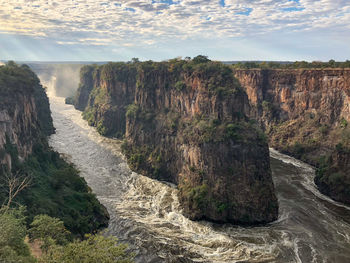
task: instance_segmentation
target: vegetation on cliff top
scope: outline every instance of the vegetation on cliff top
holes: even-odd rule
[[[193,76],[197,76],[203,79],[209,92],[224,96],[241,89],[239,83],[233,76],[231,68],[223,63],[209,60],[206,56],[200,55],[192,59],[188,58],[184,60],[177,58],[162,62],[155,62],[151,61],[141,62],[137,62],[138,84],[139,85],[146,89],[154,89],[153,81],[149,81],[148,78],[155,75],[168,74],[168,82],[163,84],[167,87],[172,88],[180,92],[186,91],[187,84],[185,80]]]
[[[27,65],[18,66],[17,64],[10,60],[6,65],[0,66],[0,94],[5,95],[9,92],[21,92],[25,91],[30,93],[34,91],[35,87],[39,84],[39,80],[35,74],[31,71]]]
[[[85,82],[91,82],[92,87],[85,87],[88,93],[87,104],[83,112],[83,118],[88,121],[89,125],[97,127],[98,132],[102,135],[109,136],[122,137],[120,134],[125,132],[125,128],[121,131],[116,131],[108,122],[105,118],[106,112],[112,116],[117,115],[119,119],[126,114],[126,118],[139,113],[148,120],[151,117],[149,112],[144,113],[133,106],[133,101],[125,102],[125,105],[116,105],[116,107],[110,107],[115,104],[114,99],[105,88],[100,86],[104,82],[111,83],[111,87],[118,86],[122,83],[125,85],[134,85],[140,89],[153,90],[160,85],[167,89],[173,89],[179,92],[186,92],[191,83],[187,83],[191,78],[196,77],[201,78],[210,95],[217,96],[221,98],[227,97],[236,93],[242,93],[243,91],[237,80],[233,75],[230,67],[219,62],[215,62],[210,60],[205,56],[200,55],[192,59],[173,59],[168,61],[160,62],[147,61],[141,62],[135,59],[131,62],[125,63],[120,62],[101,65],[92,65],[84,66],[81,71],[81,86],[78,91],[75,101],[77,103],[80,93],[83,92],[83,86]],[[154,83],[155,76],[162,76],[164,83]],[[120,122],[126,122],[123,118]],[[105,113],[102,117],[101,112]]]
[[[314,62],[298,61],[291,63],[268,62],[239,62],[235,64],[232,65],[233,68],[238,69],[312,69],[335,68],[350,68],[350,63],[349,59],[344,62],[337,62],[333,60],[329,60],[328,62],[312,61]]]

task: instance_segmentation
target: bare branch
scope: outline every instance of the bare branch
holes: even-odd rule
[[[5,174],[5,181],[7,185],[6,193],[7,192],[8,193],[7,204],[5,205],[8,209],[16,196],[22,191],[26,188],[30,186],[32,180],[30,176],[28,174],[20,175],[20,171],[18,171],[15,175],[11,173],[9,173]]]

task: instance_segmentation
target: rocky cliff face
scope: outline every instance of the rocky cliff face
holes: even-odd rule
[[[82,236],[86,233],[95,231],[100,228],[107,226],[109,217],[106,210],[91,192],[83,178],[79,177],[78,171],[71,165],[66,162],[50,149],[46,137],[54,132],[48,98],[36,75],[25,65],[19,66],[12,62],[5,66],[0,66],[0,182],[6,186],[8,175],[19,178],[30,177],[31,184],[16,196],[14,202],[26,206],[26,215],[29,223],[36,214],[45,214],[62,219],[69,230],[73,233]],[[8,197],[7,187],[0,187],[0,204],[6,204]]]
[[[248,97],[234,78],[230,69],[223,65],[211,62],[196,64],[184,61],[171,61],[173,62],[155,63],[149,62],[130,64],[110,64],[94,68],[93,85],[84,114],[85,118],[103,134],[125,133],[125,141],[123,148],[131,168],[145,175],[177,184],[179,188],[179,197],[185,215],[193,219],[205,219],[221,222],[230,222],[248,224],[269,222],[277,218],[278,206],[271,177],[268,148],[265,136],[246,115],[249,111]],[[81,99],[78,93],[76,102]],[[86,91],[92,88],[87,86]]]
[[[102,67],[86,66],[82,68],[81,75],[81,83],[75,98],[75,108],[79,110],[84,110],[84,116],[88,121],[90,125],[96,126],[99,132],[103,135],[121,137],[124,135],[126,127],[126,118],[125,120],[126,107],[134,101],[136,82],[136,67],[133,65],[127,65],[123,63],[116,63],[114,64],[107,64]]]
[[[345,153],[350,146],[350,131],[348,123],[350,119],[350,69],[323,69],[305,70],[301,69],[295,70],[235,70],[234,74],[247,92],[251,107],[250,116],[257,119],[268,135],[271,146],[319,167],[318,175],[315,181],[322,192],[339,201],[350,203],[350,176],[346,164],[348,160]],[[332,178],[337,177],[336,183]],[[343,188],[348,189],[344,192]]]
[[[51,115],[50,116],[49,103],[45,91],[41,86],[37,77],[26,66],[18,67],[13,65],[13,69],[4,67],[1,71],[0,106],[0,149],[3,153],[0,157],[0,162],[11,170],[12,164],[11,155],[5,151],[5,146],[10,143],[17,145],[18,155],[19,159],[23,160],[27,158],[32,152],[34,144],[44,135],[48,135],[54,132]]]
[[[89,97],[89,95],[94,86],[93,74],[94,68],[93,66],[84,66],[80,71],[80,81],[78,89],[75,98],[74,104],[75,108],[79,110],[83,110],[86,108]],[[96,82],[98,83],[97,79]],[[97,77],[96,75],[95,78]]]

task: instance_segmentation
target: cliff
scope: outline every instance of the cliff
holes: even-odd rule
[[[25,66],[19,67],[12,65],[13,66],[1,67],[0,78],[0,98],[0,149],[2,149],[2,154],[0,159],[0,163],[7,166],[11,170],[13,161],[9,153],[5,153],[5,144],[9,141],[17,146],[18,153],[18,157],[22,160],[26,159],[32,152],[34,144],[40,139],[42,134],[47,135],[52,134],[54,130],[50,113],[48,99],[42,87],[39,87],[39,81],[35,75]]]
[[[94,195],[90,191],[83,178],[79,177],[78,172],[74,167],[60,158],[58,153],[51,150],[48,145],[47,136],[54,132],[48,98],[36,75],[26,65],[18,66],[12,62],[5,66],[0,66],[0,182],[6,186],[9,175],[20,178],[29,177],[31,182],[29,186],[19,194],[13,202],[25,205],[27,209],[29,222],[36,214],[45,213],[63,220],[67,228],[76,234],[84,235],[108,224],[108,216],[106,210],[99,203]],[[8,199],[8,194],[4,186],[0,191],[0,204],[6,203]]]
[[[221,64],[208,61],[190,61],[174,60],[160,63],[148,62],[127,64],[123,63],[112,63],[94,68],[89,74],[82,74],[81,85],[76,98],[76,108],[80,109],[86,105],[83,115],[101,134],[114,136],[125,134],[125,142],[122,147],[131,168],[136,171],[148,176],[177,184],[179,189],[179,198],[185,215],[192,219],[206,219],[219,222],[229,222],[245,224],[265,223],[277,219],[278,205],[271,176],[268,149],[266,138],[254,122],[249,120],[246,115],[250,112],[249,108],[248,97],[232,74],[230,68]],[[86,67],[82,72],[89,72]]]
[[[96,126],[98,131],[103,135],[121,137],[124,135],[126,127],[126,119],[125,115],[127,106],[134,102],[135,89],[136,85],[136,65],[120,63],[115,63],[113,64],[107,64],[100,67],[91,65],[85,66],[81,69],[81,80],[75,98],[74,105],[76,109],[84,111],[84,118],[87,119],[90,125]]]
[[[350,117],[349,97],[350,93],[350,69],[285,69],[265,70],[237,70],[233,72],[247,93],[251,107],[250,116],[258,121],[268,135],[270,146],[319,167],[315,181],[321,191],[336,200],[350,204],[350,179],[349,168],[350,128],[348,124]]]

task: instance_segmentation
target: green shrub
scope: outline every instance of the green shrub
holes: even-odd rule
[[[226,203],[222,203],[217,206],[217,210],[220,214],[221,213],[228,209],[228,205]]]
[[[196,207],[200,208],[204,208],[207,202],[208,187],[206,183],[201,184],[203,185],[197,186],[189,190],[189,197],[194,203]]]
[[[88,121],[88,123],[91,127],[92,126],[95,124],[95,118],[96,110],[94,108],[90,108],[90,107],[86,109],[85,109],[83,113],[82,114],[83,119]]]
[[[133,153],[135,154],[131,154],[131,155],[128,160],[129,160],[130,165],[136,169],[142,168],[141,167],[145,161],[146,159],[145,155],[141,153]]]
[[[74,104],[74,98],[72,97],[68,97],[66,98],[65,99],[65,104],[75,105]]]
[[[257,134],[258,132],[258,137],[257,137],[260,142],[262,143],[266,143],[268,142],[268,138],[267,136],[262,130],[258,129]]]
[[[299,155],[301,155],[305,153],[306,151],[306,149],[304,145],[298,142],[296,142],[293,146],[293,152]]]
[[[241,126],[237,124],[233,124],[231,123],[226,125],[226,135],[225,133],[226,138],[232,139],[238,141],[236,140],[241,140],[243,138],[240,132]]]
[[[342,183],[342,180],[343,182],[345,176],[344,175],[342,172],[338,172],[334,173],[331,173],[328,177],[328,182],[331,184],[337,184]]]
[[[175,83],[175,88],[177,91],[181,91],[185,89],[186,88],[186,84],[182,81],[179,81]]]
[[[198,128],[200,135],[200,140],[203,142],[209,142],[213,140],[214,140],[215,132],[215,126],[214,126],[209,122],[205,120],[200,120],[196,126]]]
[[[35,260],[30,254],[29,248],[24,241],[27,231],[25,223],[25,209],[22,207],[15,209],[4,207],[0,207],[0,262],[13,263],[21,262],[26,263],[35,262]]]
[[[90,94],[90,99],[92,99],[94,103],[95,106],[98,105],[104,104],[109,102],[109,99],[108,94],[106,89],[99,87],[94,87]]]
[[[319,128],[319,130],[322,135],[326,135],[328,133],[329,129],[328,125],[325,124],[323,125]]]
[[[32,242],[38,238],[42,243],[40,248],[46,253],[53,244],[64,245],[68,243],[70,235],[70,232],[66,230],[64,226],[64,222],[56,218],[53,218],[47,215],[36,215],[30,225],[31,228],[29,229],[30,239]]]
[[[348,125],[348,123],[346,119],[342,118],[340,121],[340,125],[342,129],[343,127],[343,129],[347,127]]]
[[[265,100],[264,101],[263,99],[262,106],[265,112],[266,111],[270,111],[271,107],[271,103]]]
[[[85,239],[81,241],[77,240],[64,246],[60,246],[54,245],[50,247],[50,250],[39,259],[39,263],[55,263],[59,262],[70,263],[97,263],[95,262],[104,263],[133,263],[134,254],[127,252],[127,245],[119,243],[117,239],[113,237],[105,237],[99,234],[97,235],[87,235]]]
[[[104,125],[103,122],[103,120],[100,120],[98,123],[96,128],[97,128],[98,133],[102,135],[103,136],[105,136],[107,134],[108,130]]]
[[[196,172],[196,168],[193,166],[189,166],[189,170],[192,172]]]
[[[139,106],[134,104],[131,104],[127,106],[126,117],[130,118],[135,119],[137,118],[140,111],[140,110]]]

